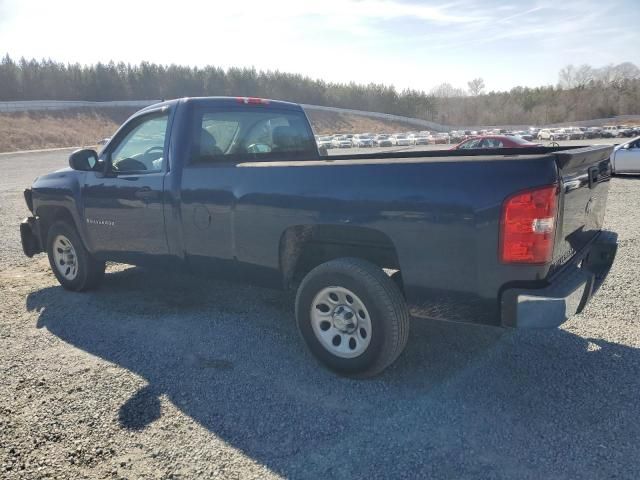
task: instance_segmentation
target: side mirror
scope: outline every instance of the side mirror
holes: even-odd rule
[[[91,149],[82,149],[74,151],[70,156],[69,159],[69,165],[72,169],[82,171],[89,171],[93,170],[98,163],[98,155],[96,151]]]

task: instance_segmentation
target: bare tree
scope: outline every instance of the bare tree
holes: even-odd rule
[[[459,88],[454,87],[449,83],[445,82],[435,87],[431,90],[431,94],[436,97],[441,98],[461,97],[465,96],[464,90]]]
[[[559,77],[558,86],[563,89],[585,88],[595,77],[593,68],[588,65],[584,64],[578,67],[570,64],[560,70]]]
[[[475,78],[467,83],[470,95],[474,96],[478,96],[482,94],[485,88],[485,84],[483,79],[481,78]]]

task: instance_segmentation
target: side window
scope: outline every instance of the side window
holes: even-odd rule
[[[204,110],[195,113],[192,138],[191,163],[201,163],[252,160],[293,160],[316,159],[318,154],[315,139],[302,112],[293,112],[273,110],[249,110],[238,109],[225,111],[210,111]]]
[[[462,146],[462,148],[467,149],[473,149],[480,148],[481,142],[483,140],[479,139],[474,139],[467,142],[467,143]]]
[[[489,139],[484,139],[482,146],[482,148],[502,148],[504,144],[500,141],[501,140],[488,138]]]
[[[163,113],[144,119],[137,125],[131,129],[112,151],[110,155],[112,170],[119,172],[153,173],[161,171],[163,162],[165,141],[168,122],[168,113]]]

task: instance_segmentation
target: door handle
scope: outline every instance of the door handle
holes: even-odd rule
[[[139,199],[146,200],[150,200],[154,199],[158,197],[158,192],[153,190],[149,187],[143,187],[135,192],[135,197]]]

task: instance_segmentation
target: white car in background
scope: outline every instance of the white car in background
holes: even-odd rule
[[[327,149],[333,148],[333,146],[332,142],[333,138],[330,136],[318,136],[316,140],[316,142],[319,148],[323,147]]]
[[[428,145],[429,143],[429,135],[427,134],[419,133],[409,134],[409,141],[411,145]]]
[[[398,146],[408,146],[411,144],[407,135],[402,133],[396,133],[391,136],[391,141],[393,145]]]
[[[335,135],[332,140],[332,144],[333,148],[350,148],[352,145],[351,139],[346,135]]]
[[[618,137],[619,133],[617,126],[612,126],[608,125],[610,126],[604,126],[602,129],[602,136],[606,138],[614,138]]]
[[[381,147],[392,146],[393,144],[390,135],[384,134],[379,134],[374,138],[374,142],[376,146]]]
[[[612,171],[616,174],[623,173],[640,174],[640,137],[636,137],[622,144],[615,147],[611,157],[612,167]]]
[[[538,131],[537,138],[539,140],[551,140],[552,130],[547,128],[543,128]]]
[[[359,148],[366,147],[373,147],[374,143],[373,138],[366,134],[357,134],[352,137],[351,141],[353,147]]]
[[[537,136],[538,140],[548,140],[552,141],[559,140],[565,140],[569,137],[562,128],[554,129],[544,128],[539,131]]]

